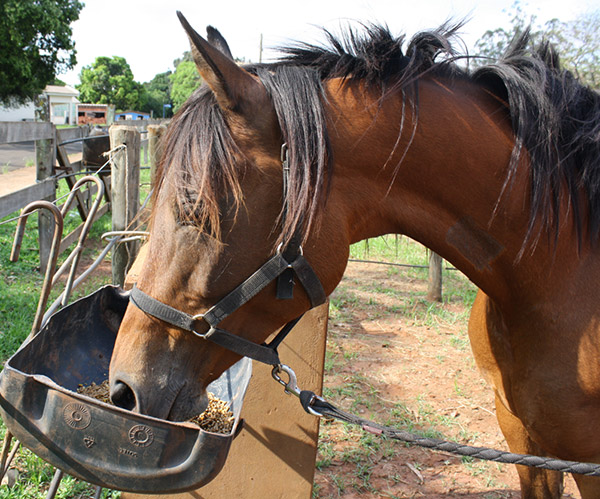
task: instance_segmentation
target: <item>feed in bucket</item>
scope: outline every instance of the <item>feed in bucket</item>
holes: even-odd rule
[[[214,433],[225,434],[229,434],[232,432],[235,420],[233,412],[231,411],[230,404],[208,391],[209,404],[205,411],[189,420],[197,425],[204,430]],[[108,404],[114,405],[110,398],[110,393],[109,380],[105,379],[102,383],[98,384],[94,382],[88,385],[78,385],[77,393],[87,396]]]

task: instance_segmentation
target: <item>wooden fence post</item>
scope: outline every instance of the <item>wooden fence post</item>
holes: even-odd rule
[[[140,138],[140,134],[136,128],[116,125],[112,125],[109,130],[110,142],[112,153],[111,194],[112,224],[112,231],[128,230],[138,211],[139,207]],[[137,243],[124,243],[118,245],[112,252],[112,276],[113,284],[123,286],[125,282],[125,274],[135,259],[137,251]],[[116,151],[114,150],[119,146],[126,146]]]
[[[147,125],[148,146],[151,176],[151,186],[154,187],[156,170],[161,158],[162,152],[162,138],[166,130],[166,125]]]
[[[54,174],[55,155],[55,131],[53,130],[54,138],[41,139],[35,141],[36,162],[36,181],[40,182],[50,177]],[[38,231],[40,254],[40,273],[45,274],[48,262],[55,224],[52,215],[46,210],[40,210],[38,213]],[[40,96],[36,103],[35,117],[37,121],[41,121],[50,122],[50,114],[48,96]],[[57,198],[54,193],[43,199],[52,202]]]
[[[430,301],[435,301],[442,302],[442,257],[430,250],[429,253],[429,273],[428,292],[427,299]]]

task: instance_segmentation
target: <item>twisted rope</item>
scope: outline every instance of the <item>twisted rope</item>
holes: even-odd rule
[[[391,438],[434,450],[442,451],[463,456],[502,463],[528,466],[555,471],[580,474],[590,476],[600,476],[600,464],[562,460],[553,458],[522,454],[518,454],[484,447],[478,447],[460,444],[432,438],[423,437],[400,430],[387,429],[382,431],[363,425],[363,429],[372,433],[384,435]]]
[[[301,391],[298,396],[303,407],[307,412],[336,419],[360,426],[363,430],[376,435],[382,435],[397,440],[422,447],[468,457],[509,464],[521,465],[561,472],[574,473],[589,476],[600,476],[600,464],[571,461],[509,452],[483,447],[471,446],[428,437],[424,437],[395,428],[381,425],[359,417],[339,409],[310,391]]]

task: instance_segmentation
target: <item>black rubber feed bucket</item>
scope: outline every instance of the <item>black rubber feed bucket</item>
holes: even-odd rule
[[[0,415],[13,435],[36,454],[67,473],[91,483],[112,489],[146,493],[174,493],[193,489],[208,483],[221,470],[239,425],[242,403],[251,374],[251,362],[248,358],[240,361],[209,386],[209,391],[230,404],[235,420],[231,434],[223,435],[204,431],[192,423],[178,423],[140,415],[76,393],[78,385],[99,384],[106,379],[117,332],[128,303],[128,294],[112,286],[107,286],[55,313],[38,335],[24,345],[10,358],[0,376]]]

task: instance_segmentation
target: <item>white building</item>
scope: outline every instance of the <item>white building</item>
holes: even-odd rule
[[[55,124],[77,124],[78,108],[79,101],[77,98],[80,92],[69,86],[62,86],[48,85],[44,90],[43,95],[48,97],[50,108],[50,120]],[[0,106],[0,121],[34,121],[35,117],[35,106],[32,102],[21,106],[12,108],[8,108]]]
[[[80,101],[76,98],[79,96],[79,91],[69,86],[63,86],[47,85],[44,91],[44,95],[48,95],[50,107],[50,121],[57,125],[68,124],[77,125],[78,110],[77,107]]]

